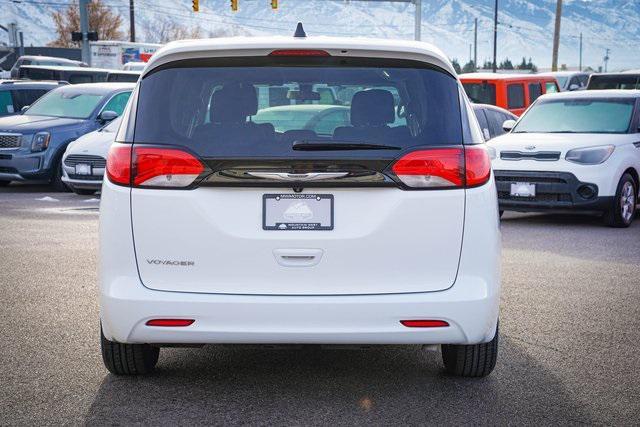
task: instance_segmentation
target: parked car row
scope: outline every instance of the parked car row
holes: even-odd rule
[[[6,185],[12,181],[32,181],[49,182],[55,190],[63,191],[68,187],[62,178],[65,172],[62,157],[68,145],[80,137],[104,126],[121,115],[126,105],[134,85],[130,83],[89,83],[91,84],[62,85],[50,91],[29,106],[22,107],[22,113],[0,118],[0,185]],[[84,175],[86,170],[81,165],[75,173],[67,174],[67,179],[72,179],[75,174]],[[82,191],[85,187],[78,185],[77,190]],[[92,166],[90,162],[82,165],[89,164],[89,173]]]
[[[460,75],[460,79],[467,94],[472,102],[493,105],[506,109],[519,116],[540,96],[544,94],[569,91],[614,89],[640,89],[640,72],[608,73],[590,74],[582,72],[573,72],[566,71],[560,72],[533,74],[506,74],[484,73],[470,73]]]

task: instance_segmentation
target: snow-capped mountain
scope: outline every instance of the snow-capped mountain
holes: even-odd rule
[[[386,38],[413,38],[414,4],[339,0],[280,0],[278,10],[272,11],[269,0],[239,0],[240,10],[234,13],[230,9],[229,0],[200,0],[200,13],[191,12],[191,0],[135,0],[137,41],[155,41],[160,27],[177,24],[188,30],[199,26],[201,36],[292,34],[297,22],[302,20],[308,35],[372,36]],[[564,0],[559,63],[577,67],[579,56],[579,34],[583,33],[584,46],[583,63],[597,69],[601,65],[606,48],[611,48],[609,70],[640,68],[640,0]],[[480,63],[492,59],[493,21],[493,0],[422,0],[422,40],[433,43],[441,48],[451,57],[464,64],[469,58],[470,46],[473,42],[474,18],[478,19],[478,59]],[[531,58],[540,67],[549,67],[551,60],[551,51],[556,0],[500,0],[498,39],[498,61],[508,57],[516,64],[524,57]],[[63,3],[69,1],[23,0],[19,3],[8,0],[0,0],[3,12],[0,24],[16,21],[23,31],[26,45],[43,45],[54,39],[53,11],[64,8]],[[102,0],[123,18],[123,33],[128,34],[128,0]]]

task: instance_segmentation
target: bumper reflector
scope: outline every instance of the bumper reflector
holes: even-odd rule
[[[408,327],[422,328],[445,327],[449,326],[448,322],[440,320],[401,320],[400,322],[403,326]]]
[[[152,319],[146,322],[146,326],[170,327],[184,327],[189,326],[194,323],[195,319]]]

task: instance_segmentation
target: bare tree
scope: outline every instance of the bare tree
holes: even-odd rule
[[[159,43],[163,44],[171,41],[183,39],[194,39],[201,38],[201,31],[200,26],[188,27],[178,24],[169,18],[165,18],[159,25],[153,27],[153,31],[147,31],[146,36],[146,42]]]
[[[99,0],[93,0],[88,5],[89,27],[90,31],[97,31],[99,40],[123,40],[124,34],[119,30],[123,20],[119,15],[114,13]],[[80,30],[79,4],[75,3],[69,6],[65,11],[58,12],[54,12],[53,18],[56,29],[57,38],[47,45],[57,47],[78,47],[80,43],[71,41],[71,32]]]

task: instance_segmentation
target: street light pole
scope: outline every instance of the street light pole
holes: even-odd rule
[[[498,0],[495,0],[494,17],[493,51],[493,72],[496,73],[497,71],[497,37],[498,15]]]
[[[580,35],[579,48],[579,71],[582,71],[583,49],[583,34],[581,31]]]
[[[561,27],[562,5],[562,0],[557,0],[556,9],[555,23],[553,44],[552,63],[552,71],[558,71],[558,57],[560,34]]]
[[[421,40],[421,30],[422,0],[414,0],[415,9],[414,32],[416,42]]]
[[[478,25],[478,18],[475,18],[474,23],[474,54],[473,59],[474,67],[474,71],[477,71],[478,67],[477,60],[477,45]]]
[[[82,61],[88,64],[90,63],[90,53],[88,35],[89,30],[88,13],[87,7],[90,0],[79,0],[80,16],[80,31],[82,34],[82,46],[81,53]]]
[[[129,0],[129,5],[130,25],[130,39],[131,43],[136,41],[135,32],[135,21],[134,4],[134,0]]]

